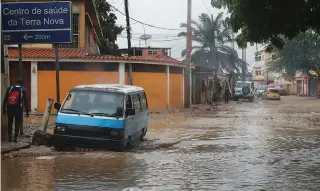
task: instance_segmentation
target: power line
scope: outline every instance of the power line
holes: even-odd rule
[[[162,39],[164,40],[177,39],[185,39],[185,38],[174,36],[152,36],[151,39],[160,39],[158,40]],[[131,38],[139,38],[142,36],[140,35],[131,35]],[[128,37],[124,34],[120,34],[122,35],[118,35],[118,37],[124,38]]]
[[[149,34],[154,40],[154,38],[161,39],[175,38],[179,38],[186,39],[183,37],[179,37],[175,35],[169,36],[159,36],[151,34]],[[135,38],[134,37],[138,38],[142,35],[144,34],[133,33],[132,35],[131,33],[131,37]],[[124,37],[126,37],[126,34],[125,33],[121,33],[117,36]]]
[[[174,39],[148,39],[148,41],[152,41],[167,42],[172,41],[185,40],[185,38],[178,38]],[[133,40],[140,40],[142,39],[136,38],[130,38]],[[126,38],[128,37],[121,36],[117,36],[120,38]]]
[[[136,22],[150,27],[164,30],[185,30],[183,29],[175,29],[160,27],[153,25],[145,23],[142,22],[135,19],[131,17],[129,17],[130,19],[136,21]],[[112,5],[110,3],[110,6],[116,10],[116,11],[125,16],[126,16],[125,14]]]
[[[205,3],[204,0],[202,0],[202,2],[205,6],[209,14],[211,14],[211,13],[208,7]]]
[[[124,0],[122,0],[121,4],[120,2],[119,9],[121,7],[124,2]]]
[[[146,33],[147,34],[152,35],[152,39],[153,37],[166,38],[176,38],[179,37],[175,34],[163,34],[165,35],[160,34]],[[135,36],[140,36],[145,34],[143,33],[138,33],[132,32],[134,33],[130,33]],[[124,36],[126,35],[123,31],[120,35],[120,36]]]
[[[148,33],[148,34],[160,36],[162,35],[167,36],[173,36],[177,37],[177,34],[175,33]],[[132,33],[138,35],[142,35],[145,33],[140,33],[136,32],[138,33]]]

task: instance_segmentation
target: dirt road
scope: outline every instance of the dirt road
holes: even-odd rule
[[[1,189],[7,190],[121,190],[127,187],[135,187],[145,190],[266,190],[319,190],[320,186],[320,100],[310,98],[284,97],[279,101],[261,101],[238,103],[234,102],[216,107],[201,107],[193,111],[151,115],[147,140],[128,152],[120,153],[105,151],[99,151],[80,153],[59,154],[48,149],[44,152],[36,147],[15,154],[20,156],[31,155],[27,157],[20,157],[2,160],[2,180]],[[37,156],[33,154],[44,155],[46,156]]]

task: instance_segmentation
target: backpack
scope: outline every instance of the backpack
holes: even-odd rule
[[[8,94],[8,99],[7,104],[10,106],[17,106],[21,105],[22,101],[22,87],[20,86],[11,86],[9,91]]]

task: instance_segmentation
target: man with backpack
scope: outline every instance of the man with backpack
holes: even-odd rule
[[[22,120],[23,116],[23,105],[25,106],[26,112],[26,116],[28,119],[29,115],[27,93],[26,89],[23,88],[21,79],[18,79],[16,85],[10,86],[7,90],[4,98],[3,107],[3,114],[8,116],[8,128],[9,142],[12,142],[12,133],[13,127],[12,129],[13,124],[13,120],[15,120],[15,130],[13,142],[17,142],[17,138]]]

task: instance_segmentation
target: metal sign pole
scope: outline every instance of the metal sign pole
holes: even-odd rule
[[[21,79],[22,83],[21,85],[23,89],[24,86],[23,85],[23,69],[22,54],[22,44],[18,44],[19,61],[18,64],[18,78]],[[23,118],[24,102],[24,98],[22,101],[22,108],[20,128],[19,127],[20,131],[20,132],[21,137],[24,133],[23,132]]]
[[[59,69],[59,53],[58,44],[53,45],[55,46],[55,58],[56,74],[56,98],[57,102],[60,102],[60,84]]]

